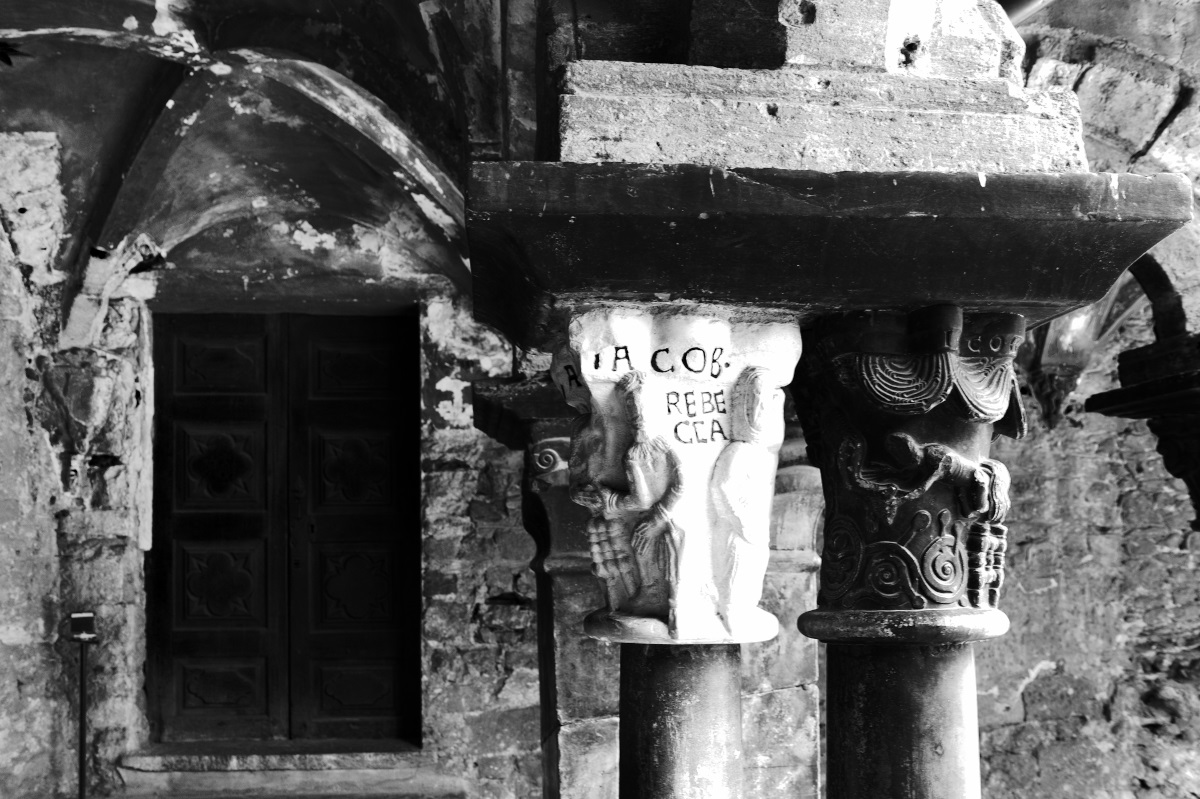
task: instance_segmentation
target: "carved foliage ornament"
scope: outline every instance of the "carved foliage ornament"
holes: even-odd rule
[[[986,457],[993,431],[1019,437],[1025,430],[1012,359],[1023,338],[1023,319],[1014,315],[982,315],[964,320],[960,309],[941,306],[910,314],[855,314],[837,319],[814,331],[809,345],[818,355],[807,362],[801,378],[809,399],[806,422],[813,456],[823,470],[828,506],[819,601],[824,609],[918,609],[942,607],[995,608],[1003,579],[1009,476],[1004,465]]]
[[[843,387],[862,396],[878,410],[897,415],[922,415],[950,400],[956,414],[968,421],[996,424],[996,433],[1021,438],[1027,429],[1013,362],[1017,350],[1024,339],[1024,319],[1014,314],[981,315],[964,335],[962,311],[954,306],[937,306],[906,316],[898,314],[856,314],[841,321],[848,329],[837,329],[819,342],[817,353]]]

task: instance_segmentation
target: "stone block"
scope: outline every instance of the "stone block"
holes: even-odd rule
[[[772,514],[771,548],[775,550],[796,550],[813,551],[823,522],[824,500],[819,469],[804,464],[778,469],[776,476],[776,490]]]
[[[481,794],[462,774],[429,762],[423,762],[418,765],[403,764],[383,767],[373,764],[366,767],[332,767],[319,764],[312,767],[228,768],[213,770],[195,769],[168,771],[121,767],[119,777],[125,788],[118,795],[145,799],[168,796],[189,797],[257,797],[280,796],[309,797],[336,797],[360,796],[405,799],[475,799]]]
[[[4,677],[0,682],[0,706],[5,709],[4,725],[0,725],[0,795],[7,797],[51,796],[56,763],[52,761],[52,743],[55,737],[70,732],[56,729],[66,715],[60,705],[54,701],[55,681],[59,675],[59,660],[51,648],[45,644],[11,645],[0,642],[0,672]]]
[[[432,523],[445,519],[462,518],[468,515],[478,476],[477,472],[470,469],[451,469],[453,470],[427,471],[424,475],[424,515],[427,522]]]
[[[815,571],[792,573],[768,572],[764,588],[762,607],[776,615],[780,622],[780,631],[776,639],[742,646],[742,685],[744,691],[764,691],[817,683],[818,642],[801,634],[797,628],[796,619],[803,612],[816,607],[817,575]]]
[[[64,548],[64,564],[62,572],[62,599],[65,604],[81,607],[102,604],[142,603],[145,593],[142,571],[142,553],[133,541],[121,538],[116,539],[86,540]]]
[[[616,715],[619,698],[619,647],[587,637],[583,630],[583,616],[603,605],[598,580],[589,574],[562,575],[552,578],[554,604],[554,670],[559,706],[556,711],[564,724],[575,720]]]
[[[799,0],[784,0],[780,5],[779,17],[786,27],[786,62],[795,65],[817,65],[845,69],[868,69],[914,75],[965,78],[1015,78],[1024,48],[1018,35],[996,4],[983,0]]]
[[[1172,287],[1182,296],[1188,333],[1200,332],[1200,270],[1195,269],[1195,264],[1200,263],[1200,223],[1193,221],[1162,241],[1152,249],[1150,254],[1157,260],[1171,279]]]
[[[1086,132],[1115,139],[1127,145],[1130,153],[1141,151],[1149,145],[1179,98],[1181,83],[1178,73],[1155,61],[1111,48],[1103,48],[1097,51],[1095,63],[1085,71],[1076,88]]]
[[[579,62],[568,66],[561,106],[561,160],[571,162],[694,163],[725,167],[808,169],[821,171],[910,170],[1006,172],[1058,172],[1086,170],[1075,96],[1062,90],[1024,93],[1003,80],[915,79],[903,76],[808,70],[756,71],[668,65]]]
[[[1063,88],[1073,90],[1083,71],[1084,65],[1076,63],[1068,63],[1052,57],[1043,57],[1037,59],[1031,67],[1026,82],[1026,88],[1034,90],[1042,90],[1052,88]]]
[[[423,637],[436,641],[453,641],[464,635],[471,621],[471,607],[466,603],[456,598],[450,601],[434,600],[427,602],[422,627]]]
[[[1085,128],[1084,144],[1089,166],[1092,170],[1100,172],[1124,172],[1129,170],[1134,162],[1134,152],[1127,143],[1104,135],[1102,132]]]
[[[750,68],[775,68],[784,64],[786,41],[785,28],[780,18],[782,9],[779,0],[751,0],[737,3],[736,13],[731,13],[730,4],[724,0],[694,0],[692,4],[690,41],[688,47],[688,61],[693,64],[723,67]],[[784,2],[784,7],[792,8],[795,4]]]
[[[541,777],[540,752],[529,752],[510,756],[482,758],[479,762],[481,782],[477,795],[483,799],[530,799],[541,795]]]
[[[61,187],[61,150],[57,134],[49,132],[0,133],[0,173],[6,176],[0,191],[0,210],[6,221],[5,231],[18,260],[30,270],[28,278],[33,284],[46,285],[62,281],[66,275],[57,269],[56,258],[66,225],[66,203]]]
[[[536,545],[534,539],[522,526],[514,524],[496,528],[495,539],[497,555],[502,559],[524,563],[530,562],[536,554]]]
[[[508,752],[524,749],[532,749],[537,747],[540,740],[540,721],[539,708],[532,707],[492,710],[467,715],[467,721],[471,734],[474,751],[479,755]]]
[[[533,644],[536,634],[534,608],[529,604],[490,603],[477,607],[475,614],[476,628],[476,641],[480,643],[515,645],[525,643]]]
[[[422,583],[424,595],[427,599],[440,598],[448,598],[457,595],[458,589],[458,575],[429,569],[425,572]]]
[[[614,716],[566,724],[559,730],[559,774],[561,799],[618,799],[618,721]]]
[[[525,667],[514,669],[505,680],[501,689],[495,698],[496,706],[518,708],[536,706],[539,701],[539,677],[537,669]]]
[[[896,42],[889,27],[893,0],[784,0],[779,5],[779,17],[786,27],[786,63],[796,65],[817,65],[838,68],[867,67],[881,72],[894,70],[900,59],[902,42]],[[917,21],[915,28],[929,40],[932,26],[933,3],[923,0],[913,4]]]
[[[1194,103],[1187,106],[1171,121],[1154,142],[1145,157],[1154,162],[1159,171],[1181,172],[1188,175],[1192,180],[1194,185],[1200,190],[1200,106]]]
[[[991,0],[942,0],[938,4],[932,36],[928,45],[929,75],[975,79],[1001,78],[1014,82],[1020,81],[1020,67],[1025,51],[1024,44],[1001,7]],[[910,4],[905,2],[903,14],[907,15]]]
[[[1098,715],[1100,707],[1095,697],[1097,687],[1087,680],[1057,671],[1042,674],[1028,684],[1023,693],[1026,721],[1037,721],[1080,717],[1089,718]]]
[[[818,797],[820,759],[819,694],[815,686],[743,696],[743,726],[745,787],[747,796],[761,796]]]

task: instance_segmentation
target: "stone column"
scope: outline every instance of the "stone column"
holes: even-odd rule
[[[475,425],[508,447],[525,451],[522,491],[522,516],[525,527],[538,545],[532,565],[537,581],[538,657],[543,764],[543,796],[552,799],[599,799],[616,795],[617,710],[619,690],[619,662],[617,650],[582,634],[583,616],[602,601],[600,588],[592,572],[586,528],[591,515],[570,500],[567,464],[575,413],[563,401],[557,389],[543,372],[531,378],[477,381],[473,385]]]
[[[551,375],[568,403],[583,414],[571,442],[568,479],[572,498],[590,511],[587,533],[594,573],[600,578],[606,604],[586,617],[585,630],[593,638],[622,644],[620,766],[622,799],[738,799],[742,796],[739,644],[767,640],[779,633],[776,617],[758,607],[769,554],[769,528],[778,453],[783,437],[783,386],[789,382],[800,353],[800,333],[792,315],[708,305],[596,303],[573,313],[555,352]]]
[[[1020,436],[1025,428],[1012,359],[1024,336],[1024,318],[1016,314],[967,314],[956,306],[937,306],[913,312],[854,313],[827,317],[806,336],[807,353],[802,375],[811,454],[822,471],[827,507],[818,609],[800,616],[801,631],[828,643],[828,796],[832,799],[964,799],[980,796],[973,642],[1004,634],[1009,620],[996,606],[1003,577],[1009,476],[1004,465],[987,457],[993,435]]]
[[[553,397],[565,419],[539,420],[529,425],[522,509],[525,526],[539,544],[533,567],[537,580],[539,651],[543,745],[544,796],[568,799],[596,795],[595,783],[610,784],[616,780],[617,705],[620,666],[616,650],[581,634],[583,617],[599,601],[600,591],[592,572],[587,534],[588,512],[570,500],[567,477],[573,414],[554,392]]]

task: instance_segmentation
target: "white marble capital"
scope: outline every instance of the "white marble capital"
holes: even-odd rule
[[[790,383],[801,351],[800,329],[791,316],[715,306],[596,306],[573,316],[550,372],[568,402],[585,414],[571,444],[570,475],[572,498],[593,512],[588,531],[594,570],[603,583],[609,605],[588,617],[588,634],[613,641],[653,643],[730,643],[768,640],[779,632],[776,618],[758,607],[768,556],[769,528],[778,453],[783,435],[783,386]]]

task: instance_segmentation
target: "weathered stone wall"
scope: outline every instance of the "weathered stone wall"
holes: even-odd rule
[[[1085,397],[1117,387],[1116,354],[1155,340],[1148,307],[1101,347],[1067,404],[1064,422],[1051,430],[1030,400],[1031,434],[1022,442],[997,441],[995,456],[1009,466],[1013,479],[1008,578],[1003,605],[1013,622],[1010,634],[979,648],[979,681],[985,796],[1172,799],[1200,793],[1200,610],[1200,537],[1189,529],[1194,513],[1184,484],[1167,473],[1145,424],[1082,412]],[[1063,85],[1078,91],[1085,129],[1085,143],[1093,170],[1150,173],[1170,170],[1200,177],[1200,122],[1194,95],[1196,58],[1189,40],[1199,18],[1194,4],[1143,2],[1116,4],[1060,0],[1025,28],[1030,86]],[[1200,300],[1200,274],[1195,257],[1200,230],[1194,222],[1151,251],[1182,296],[1189,330],[1196,330]]]
[[[1007,636],[979,647],[979,685],[985,794],[990,799],[1046,797],[1169,799],[1194,796],[1200,785],[1200,599],[1200,536],[1188,529],[1193,513],[1184,485],[1166,473],[1145,424],[1082,412],[1084,397],[1116,387],[1115,362],[1117,352],[1154,340],[1148,308],[1102,349],[1067,404],[1064,421],[1054,430],[1046,427],[1036,402],[1026,399],[1031,419],[1029,436],[1022,442],[997,441],[994,455],[1009,466],[1013,479],[1007,575],[1002,606],[1013,623]]]
[[[444,299],[429,302],[423,321],[425,382],[422,466],[424,477],[424,687],[425,747],[435,751],[448,769],[477,781],[478,796],[500,799],[540,796],[541,758],[539,724],[535,584],[529,565],[534,555],[534,542],[524,530],[520,513],[522,453],[509,451],[473,428],[469,381],[510,372],[512,356],[510,347],[495,335],[475,325],[469,311]]]
[[[0,153],[5,180],[0,192],[0,341],[0,709],[0,796],[37,796],[53,785],[62,767],[54,752],[64,733],[57,702],[62,696],[62,662],[54,644],[59,632],[58,548],[52,504],[60,498],[55,465],[48,441],[29,414],[29,402],[37,387],[28,379],[40,351],[37,324],[38,301],[23,274],[48,262],[29,255],[44,246],[61,224],[61,197],[58,193],[57,142],[51,137],[4,137]],[[21,220],[23,230],[32,234],[44,228],[50,235],[17,237],[14,220]]]
[[[0,795],[19,799],[75,793],[78,647],[66,639],[66,619],[73,610],[95,611],[100,639],[89,655],[91,792],[104,796],[118,787],[117,762],[149,741],[144,686],[146,639],[143,549],[150,547],[152,365],[149,361],[149,315],[140,300],[111,299],[92,348],[57,350],[57,313],[62,277],[51,266],[62,228],[60,150],[53,134],[6,135],[0,145],[5,182],[0,189],[0,509],[3,601],[0,606]],[[470,321],[470,313],[448,299],[429,299],[423,317],[425,528],[425,747],[448,773],[464,777],[472,796],[531,797],[539,793],[536,648],[531,572],[532,541],[522,527],[519,510],[520,459],[472,429],[468,381],[511,369],[511,348]]]
[[[69,612],[94,610],[100,638],[89,653],[91,794],[104,795],[119,787],[118,762],[149,742],[144,679],[146,652],[144,550],[151,546],[151,417],[154,404],[149,313],[129,283],[141,282],[140,296],[153,296],[153,273],[125,283],[92,274],[68,276],[76,254],[94,244],[78,235],[92,220],[89,179],[104,176],[111,155],[87,147],[122,140],[101,124],[101,117],[88,117],[78,138],[60,133],[0,133],[0,466],[0,797],[38,798],[75,793],[78,647],[65,638]],[[478,796],[533,796],[539,794],[536,653],[532,579],[527,566],[534,549],[519,516],[520,460],[472,429],[468,381],[510,370],[509,346],[470,323],[470,312],[435,296],[424,314],[426,387],[424,419],[425,527],[424,688],[425,752]],[[501,6],[468,1],[446,3],[462,49],[438,54],[463,82],[476,157],[532,156],[534,3],[505,5],[514,29],[501,52]],[[97,303],[66,350],[59,329],[65,299],[75,295],[78,282]],[[39,125],[54,131],[58,119],[19,111],[36,99],[17,88],[4,95],[10,128]],[[446,22],[437,2],[422,6],[428,28]],[[122,30],[151,28],[142,3]],[[36,42],[30,49],[41,68],[53,61]],[[161,3],[153,30],[166,20],[171,3]],[[129,110],[103,102],[114,119]],[[103,266],[105,252],[92,251],[93,266]]]
[[[6,344],[0,370],[5,399],[0,418],[4,420],[0,481],[6,494],[0,542],[5,548],[6,590],[6,657],[11,658],[5,723],[0,726],[9,763],[0,772],[0,794],[32,797],[73,789],[76,764],[74,739],[79,648],[65,638],[66,619],[72,611],[93,610],[101,636],[89,659],[91,745],[96,764],[93,776],[97,786],[112,782],[115,756],[144,740],[147,727],[142,702],[142,664],[144,660],[144,598],[140,542],[149,531],[149,365],[143,361],[143,309],[134,301],[114,300],[93,351],[55,350],[56,313],[63,276],[52,267],[64,226],[59,147],[55,135],[9,133],[0,144],[5,184],[0,193],[0,213],[5,235],[0,238],[0,281]]]

